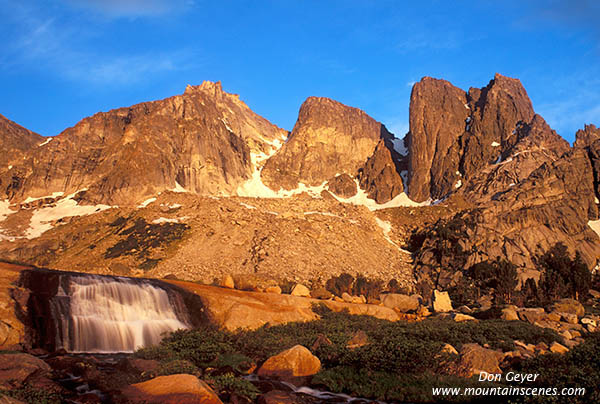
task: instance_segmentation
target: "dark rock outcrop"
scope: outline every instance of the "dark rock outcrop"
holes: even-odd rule
[[[342,174],[333,178],[328,181],[328,190],[336,195],[344,198],[348,198],[356,195],[357,191],[357,186],[355,182],[350,175],[346,174]]]
[[[380,203],[385,203],[392,199],[404,190],[402,179],[399,173],[400,169],[398,162],[401,156],[392,149],[391,145],[386,146],[386,141],[382,139],[378,144],[373,154],[360,169],[358,177],[361,188],[367,192],[368,197]]]
[[[426,201],[429,197],[436,198],[441,197],[451,191],[453,186],[459,178],[458,172],[460,161],[460,150],[459,139],[465,130],[466,120],[470,113],[467,103],[467,97],[465,92],[446,81],[426,77],[413,86],[410,102],[409,164],[408,191],[410,198],[416,201]]]

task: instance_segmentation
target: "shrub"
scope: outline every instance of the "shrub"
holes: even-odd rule
[[[474,280],[479,294],[483,290],[494,289],[495,295],[500,301],[510,303],[512,299],[512,295],[517,284],[517,274],[516,265],[504,259],[497,258],[493,261],[486,261],[475,264],[467,271],[467,275]]]
[[[176,374],[182,374],[182,373],[200,376],[201,373],[197,366],[196,366],[191,362],[187,360],[174,360],[167,362],[161,364],[158,369],[157,374],[159,376],[169,375]]]
[[[238,396],[246,398],[253,401],[260,393],[260,392],[251,382],[236,376],[232,373],[228,373],[221,375],[208,377],[206,380],[219,395],[226,394],[234,394]]]
[[[327,281],[325,287],[328,291],[337,296],[342,296],[343,292],[344,293],[352,294],[352,288],[354,281],[354,277],[347,273],[343,273],[338,276],[333,277]]]
[[[353,290],[353,294],[356,296],[364,295],[367,299],[372,298],[378,299],[382,291],[383,287],[383,282],[380,280],[369,280],[365,277],[361,275],[358,275],[354,283]]]
[[[4,391],[0,391],[0,396],[3,394],[30,404],[59,404],[63,402],[62,398],[58,393],[35,387],[26,383],[20,387]]]

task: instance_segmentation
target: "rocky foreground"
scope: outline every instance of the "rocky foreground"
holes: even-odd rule
[[[352,296],[348,292],[336,297],[326,290],[309,288],[297,283],[287,295],[276,285],[261,291],[236,290],[234,277],[226,276],[215,286],[172,280],[167,281],[200,298],[204,325],[199,329],[176,333],[166,338],[160,346],[146,348],[133,355],[69,355],[64,352],[45,352],[32,346],[25,332],[27,324],[19,326],[20,307],[29,292],[18,286],[19,272],[27,267],[2,264],[2,273],[6,275],[2,288],[13,302],[4,308],[3,352],[0,356],[0,383],[10,402],[37,402],[41,399],[87,403],[106,402],[169,403],[222,403],[298,403],[339,402],[339,397],[324,398],[322,390],[348,394],[392,402],[435,402],[430,386],[476,385],[480,372],[492,374],[528,371],[540,360],[567,361],[598,341],[596,330],[600,322],[600,292],[591,290],[585,306],[573,299],[562,299],[544,308],[522,308],[494,305],[484,299],[471,307],[454,307],[447,293],[434,291],[430,305],[417,295],[385,293],[367,303],[365,296]],[[586,394],[577,402],[591,402],[592,394]],[[557,383],[553,379],[542,378],[544,383]],[[537,368],[537,372],[551,372],[549,368]],[[303,391],[294,386],[312,386]],[[413,386],[408,390],[401,387],[406,383]],[[593,360],[581,366],[595,366]]]

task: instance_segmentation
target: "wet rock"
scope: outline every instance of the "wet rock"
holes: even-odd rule
[[[9,388],[16,385],[19,386],[26,382],[31,378],[35,376],[49,376],[51,371],[50,366],[40,359],[25,353],[0,353],[0,386],[7,388]]]

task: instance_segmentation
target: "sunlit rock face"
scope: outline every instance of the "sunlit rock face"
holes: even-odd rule
[[[447,81],[426,77],[414,85],[411,95],[410,109],[409,160],[409,196],[416,201],[443,198],[477,174],[480,169],[496,161],[501,154],[515,144],[517,140],[516,131],[518,123],[530,123],[534,115],[532,104],[519,80],[496,74],[487,86],[480,89],[471,88],[468,93],[454,86]]]
[[[253,169],[249,153],[271,150],[273,141],[285,139],[287,133],[253,112],[235,95],[224,92],[219,83],[204,82],[201,86],[188,86],[184,94],[165,99],[99,113],[87,118],[48,141],[43,142],[12,167],[12,171],[0,175],[0,196],[15,201],[61,192],[68,194],[83,189],[87,189],[86,199],[92,202],[119,205],[133,204],[147,197],[169,189],[185,190],[201,194],[232,194],[243,181],[250,177]]]
[[[390,141],[393,137],[384,126],[359,109],[347,106],[331,99],[319,97],[309,97],[301,106],[298,119],[288,140],[277,153],[266,162],[262,174],[264,183],[274,190],[283,189],[289,190],[296,188],[301,183],[311,186],[317,186],[332,180],[337,176],[344,174],[356,177],[363,167],[362,184],[372,188],[372,183],[384,183],[388,190],[380,193],[370,189],[369,194],[378,202],[386,202],[403,191],[402,181],[391,157],[381,150],[374,156],[377,148],[381,141],[388,140],[388,145],[382,144],[380,148],[391,148]],[[390,169],[383,172],[386,166]],[[365,167],[369,159],[371,163]]]

